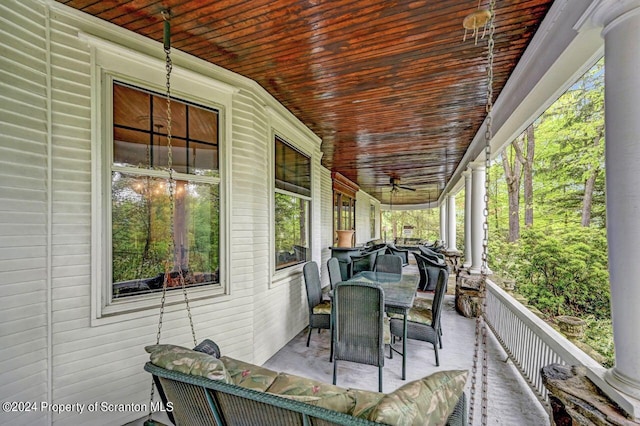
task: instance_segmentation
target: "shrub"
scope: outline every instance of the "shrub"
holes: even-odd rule
[[[528,229],[523,232],[520,242],[514,249],[513,256],[515,265],[512,269],[518,284],[518,291],[528,299],[529,303],[550,316],[565,315],[583,316],[592,315],[597,319],[608,319],[610,315],[609,296],[609,286],[605,230],[566,225],[557,231],[551,230]]]

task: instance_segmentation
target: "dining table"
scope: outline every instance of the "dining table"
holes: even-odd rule
[[[411,274],[399,274],[383,272],[369,271],[363,271],[356,274],[346,281],[353,282],[374,283],[380,285],[384,292],[384,299],[385,309],[389,314],[394,313],[401,314],[403,318],[402,359],[402,379],[406,380],[406,352],[407,330],[407,313],[412,306],[416,295],[419,282],[419,276]]]

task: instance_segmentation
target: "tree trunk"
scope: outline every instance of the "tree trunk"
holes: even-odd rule
[[[534,156],[535,140],[533,124],[532,124],[526,129],[527,139],[527,143],[526,160],[524,164],[524,192],[525,214],[525,226],[529,227],[533,225],[533,166]]]
[[[509,230],[508,241],[513,242],[519,240],[519,203],[520,181],[522,166],[521,162],[516,157],[511,162],[507,154],[507,150],[502,152],[502,159],[507,185],[509,205]],[[519,138],[512,142],[512,146],[523,143],[522,139]]]
[[[589,166],[589,174],[585,184],[585,188],[583,200],[581,223],[582,227],[589,227],[591,220],[591,214],[595,184],[599,171],[599,167],[595,166]],[[600,128],[594,140],[594,146],[598,146],[602,137],[603,129]]]

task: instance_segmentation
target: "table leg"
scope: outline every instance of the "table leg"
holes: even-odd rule
[[[402,380],[406,380],[406,354],[407,348],[406,350],[407,334],[407,311],[404,312],[403,321],[403,339],[402,368]]]

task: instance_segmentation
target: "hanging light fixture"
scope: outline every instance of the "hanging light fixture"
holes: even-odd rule
[[[479,38],[484,38],[486,31],[488,25],[492,15],[491,11],[487,9],[483,9],[479,6],[481,5],[481,0],[479,0],[477,10],[471,13],[464,18],[463,22],[463,26],[465,30],[463,38],[463,42],[466,41],[467,32],[470,30],[472,31],[472,35],[475,39],[475,44],[477,44],[479,32],[479,28],[483,28],[482,36]]]

